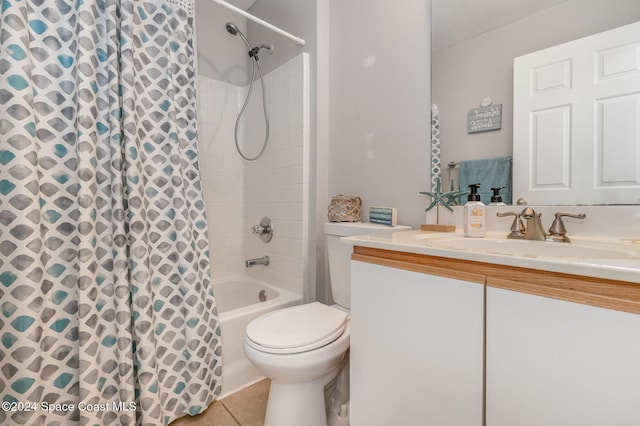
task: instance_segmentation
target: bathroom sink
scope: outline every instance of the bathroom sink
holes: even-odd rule
[[[436,248],[457,250],[529,258],[592,259],[640,259],[640,251],[629,242],[623,242],[617,243],[592,240],[576,241],[569,243],[534,241],[499,238],[467,238],[458,236],[430,238],[422,238],[425,244]]]

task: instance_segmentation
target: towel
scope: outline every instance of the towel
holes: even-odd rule
[[[467,191],[470,184],[480,183],[481,186],[478,192],[480,194],[482,202],[487,205],[490,203],[492,194],[491,188],[496,187],[505,187],[501,192],[504,204],[512,204],[512,160],[510,156],[502,157],[474,160],[460,161],[460,191]]]

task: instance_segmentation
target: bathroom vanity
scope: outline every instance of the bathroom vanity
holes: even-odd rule
[[[640,246],[630,241],[576,240],[571,243],[515,241],[496,236],[485,239],[465,239],[458,235],[412,231],[380,236],[350,237],[342,241],[353,245],[352,265],[351,346],[351,425],[485,425],[496,426],[636,425],[640,424],[640,257]]]

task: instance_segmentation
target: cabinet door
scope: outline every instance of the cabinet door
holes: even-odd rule
[[[565,426],[640,425],[640,315],[632,314],[488,287],[487,292],[487,329],[486,404],[487,426]]]
[[[483,316],[484,285],[359,262],[352,261],[351,300],[351,426],[404,425],[472,426],[482,424]]]

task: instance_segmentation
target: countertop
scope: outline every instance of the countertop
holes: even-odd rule
[[[629,240],[584,239],[575,236],[572,243],[565,243],[538,241],[526,242],[532,244],[578,244],[595,242],[620,249],[628,253],[628,258],[582,258],[566,257],[556,258],[549,256],[525,257],[503,253],[485,252],[438,247],[433,245],[433,241],[449,238],[464,238],[461,232],[449,233],[414,231],[403,231],[393,233],[344,237],[340,240],[344,244],[434,256],[541,270],[622,281],[640,284],[640,244]],[[492,239],[506,239],[506,234],[491,233],[486,236]]]

